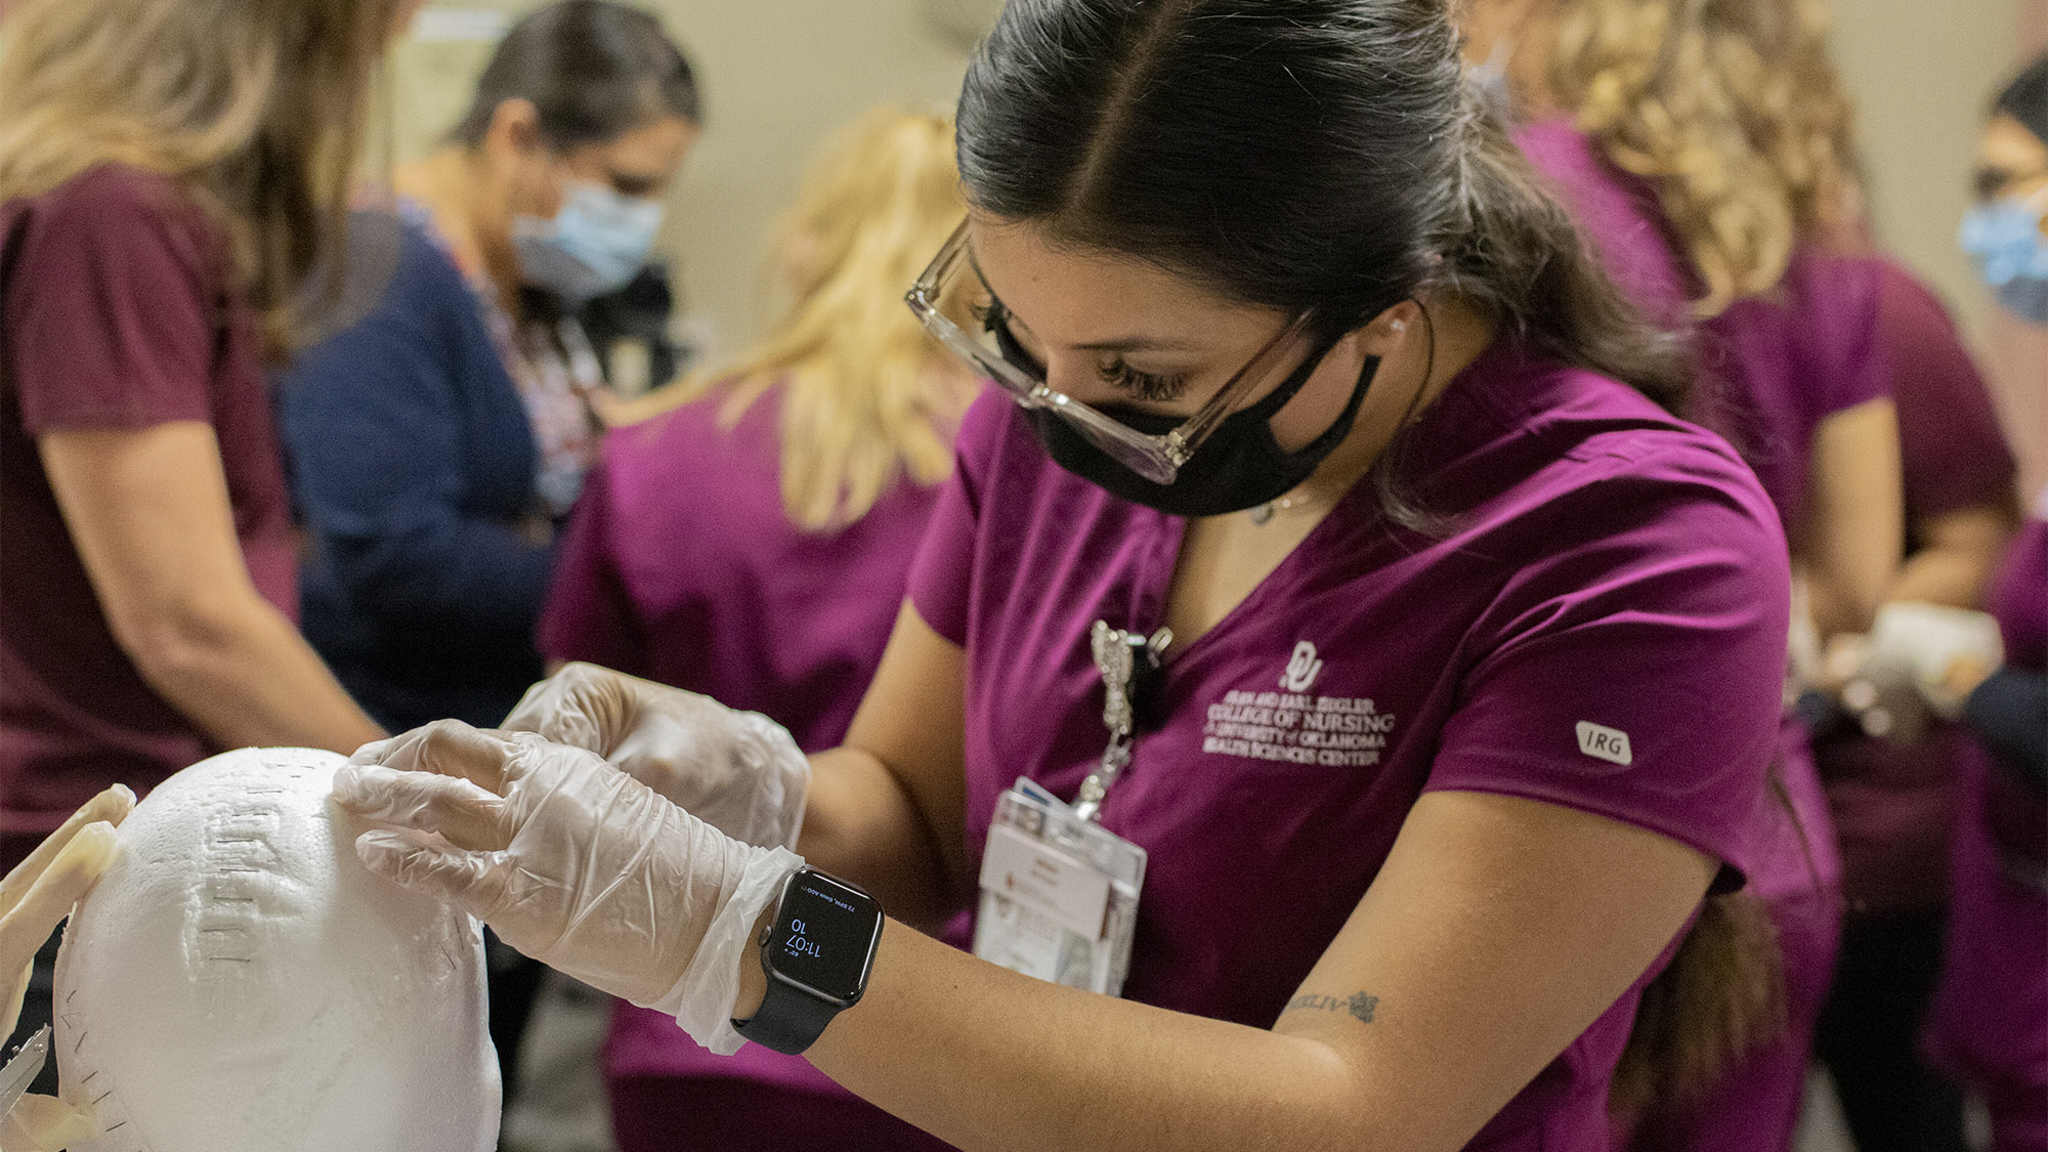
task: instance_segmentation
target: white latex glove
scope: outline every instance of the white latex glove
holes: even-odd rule
[[[1902,667],[1921,696],[1936,713],[1950,720],[1959,718],[1969,691],[2003,663],[2003,646],[1995,619],[1982,612],[1923,602],[1888,602],[1879,608],[1867,640],[1869,652],[1865,663]]]
[[[356,852],[370,870],[419,893],[450,903],[483,920],[516,949],[592,986],[671,1015],[699,1044],[725,1055],[743,1043],[730,1026],[743,953],[753,944],[756,922],[804,861],[786,849],[751,846],[727,836],[585,750],[552,743],[533,734],[481,731],[455,721],[442,721],[360,749],[336,775],[334,795],[343,808],[380,827],[358,836]]]
[[[11,1034],[19,1015],[35,953],[113,861],[119,842],[114,829],[134,807],[137,799],[127,787],[116,784],[87,802],[0,881],[0,1038]],[[89,1103],[80,1109],[50,1096],[23,1095],[0,1121],[0,1147],[10,1152],[53,1152],[98,1135],[98,1126]]]
[[[577,661],[532,687],[502,724],[506,731],[524,731],[592,752],[729,835],[756,845],[794,847],[801,826],[811,765],[785,729],[761,714],[730,709],[711,698]]]

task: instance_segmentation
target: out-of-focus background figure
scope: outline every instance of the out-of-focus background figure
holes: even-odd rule
[[[94,794],[116,782],[140,793],[210,752],[247,745],[306,745],[344,752],[381,735],[297,632],[296,548],[266,374],[294,350],[304,296],[327,287],[311,274],[337,247],[377,58],[416,6],[403,0],[316,0],[294,5],[252,5],[233,0],[27,0],[0,25],[0,660],[0,865],[12,866]],[[46,1023],[54,937],[40,955],[21,1018],[24,1030]]]
[[[438,150],[393,172],[396,205],[353,212],[345,265],[350,284],[319,319],[327,333],[296,361],[282,382],[282,427],[309,547],[302,597],[305,634],[348,688],[380,722],[397,731],[447,716],[494,726],[543,672],[532,636],[556,558],[556,531],[574,504],[616,401],[579,314],[602,296],[623,311],[619,294],[645,269],[664,214],[662,199],[699,134],[700,104],[691,66],[652,15],[609,0],[565,0],[530,13],[504,35],[477,83],[472,105]],[[518,1054],[543,968],[492,940],[491,1014],[510,1106],[519,1102]]]
[[[953,160],[951,119],[943,115],[878,107],[844,129],[827,144],[778,230],[772,272],[787,294],[788,308],[757,347],[635,407],[645,421],[612,431],[565,542],[540,639],[550,661],[586,661],[705,694],[784,724],[807,753],[837,747],[874,672],[903,598],[909,566],[952,459],[952,436],[977,386],[925,332],[899,296],[965,213]],[[726,1059],[698,1049],[667,1015],[619,1003],[604,1056],[615,1129],[624,1152],[688,1146],[727,1149],[783,1147],[785,1131],[757,1122],[764,1113],[793,1118],[819,1145],[850,1149],[936,1146],[929,1137],[839,1088],[805,1061],[754,1046]],[[699,813],[698,798],[663,787],[655,748],[620,764]],[[538,727],[551,698],[541,693],[507,723]]]
[[[1518,123],[1517,139],[1583,221],[1613,276],[1651,313],[1691,327],[1701,391],[1693,415],[1728,434],[1755,467],[1784,522],[1810,625],[1822,636],[1865,631],[1899,563],[1902,510],[1897,419],[1880,335],[1879,267],[1862,242],[1847,102],[1826,56],[1824,16],[1816,4],[1676,4],[1653,0],[1539,0],[1469,5],[1467,59]],[[1623,1084],[1615,1096],[1617,1140],[1626,1146],[1782,1152],[1793,1143],[1816,1021],[1834,970],[1841,915],[1842,864],[1804,723],[1788,709],[1773,774],[1778,795],[1759,820],[1763,863],[1749,877],[1749,890],[1768,907],[1783,975],[1750,974],[1759,996],[1782,997],[1783,1027],[1775,1037],[1689,1037],[1688,1046],[1733,1048],[1734,1066],[1714,1076],[1683,1047],[1659,1057],[1650,1083]]]
[[[2017,521],[2013,456],[2005,447],[1986,387],[1944,306],[1927,287],[1891,260],[1877,263],[1879,338],[1899,419],[1906,519],[1904,560],[1867,634],[1839,634],[1807,699],[1816,757],[1839,835],[1843,860],[1844,932],[1832,989],[1817,1026],[1816,1054],[1829,1070],[1850,1128],[1863,1151],[1964,1149],[1963,1093],[1920,1056],[1920,1035],[1938,971],[1946,903],[1946,864],[1956,796],[1971,738],[1956,722],[1960,700],[1925,673],[1957,663],[1983,672],[1996,658],[1983,644],[1993,633],[1979,610],[1990,574]]]
[[[1993,579],[1987,601],[2002,633],[2005,665],[1970,692],[1966,715],[1983,751],[1967,760],[1958,810],[1950,874],[1951,905],[1945,962],[1931,1033],[1933,1051],[1986,1103],[1995,1152],[2048,1149],[2048,482],[2032,489],[2028,518]],[[2048,334],[2048,57],[2040,57],[2002,90],[1980,140],[1977,205],[1964,225],[1961,238],[2010,321]]]
[[[348,257],[364,313],[302,355],[283,383],[283,422],[297,500],[311,538],[304,601],[305,632],[353,694],[384,724],[398,730],[448,716],[487,726],[500,720],[542,671],[531,633],[548,585],[556,523],[566,516],[595,457],[611,395],[574,309],[625,286],[646,263],[664,212],[660,200],[698,133],[698,99],[690,67],[652,16],[608,0],[567,0],[525,17],[503,39],[479,83],[474,104],[442,150],[396,170],[397,208],[355,213]]]

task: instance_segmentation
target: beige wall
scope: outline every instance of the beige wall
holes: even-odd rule
[[[1837,60],[1859,104],[1860,130],[1881,238],[1940,289],[1972,337],[2020,471],[2020,492],[2029,501],[2048,487],[2048,334],[1998,311],[1955,240],[1957,226],[1970,201],[1969,183],[1979,131],[1990,98],[2019,63],[2048,46],[2048,0],[1950,0],[1938,5],[1919,0],[1836,0]]]
[[[729,352],[759,329],[767,298],[760,273],[765,235],[777,212],[791,199],[806,159],[830,131],[877,102],[951,105],[964,68],[966,45],[945,30],[965,12],[970,21],[976,4],[963,0],[642,0],[641,6],[658,13],[692,59],[705,99],[707,131],[684,168],[659,247],[681,263],[692,335],[709,341],[711,353]],[[392,67],[397,156],[403,159],[423,152],[464,110],[475,76],[488,56],[487,27],[491,13],[516,14],[537,6],[536,0],[463,0],[429,7],[414,34],[395,48]]]
[[[662,247],[681,261],[689,310],[725,351],[759,330],[766,299],[758,273],[764,235],[775,213],[791,196],[806,157],[832,128],[882,100],[951,103],[964,65],[965,45],[957,29],[978,27],[994,9],[995,0],[642,0],[688,48],[705,90],[709,129],[681,178]],[[1858,104],[1875,214],[1883,240],[1945,293],[1972,334],[1982,334],[1989,304],[1953,237],[1965,207],[1975,134],[1988,95],[2020,55],[2022,35],[2048,32],[2048,0],[1835,0],[1837,59]],[[398,155],[416,155],[459,114],[490,46],[485,40],[436,38],[488,34],[475,18],[528,11],[538,0],[450,0],[430,6],[416,36],[400,44],[394,55]]]
[[[1972,198],[1969,185],[1978,133],[1989,100],[2020,59],[2022,18],[2040,19],[2041,0],[1834,0],[1836,60],[1857,102],[1859,131],[1880,239],[1940,289],[1973,334],[1982,335],[1990,304],[1965,256],[1956,245],[1956,229]]]

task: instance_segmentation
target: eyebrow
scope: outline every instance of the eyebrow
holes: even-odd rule
[[[1105,352],[1162,351],[1177,352],[1201,350],[1201,346],[1184,341],[1144,336],[1130,336],[1071,345],[1078,350]],[[995,299],[1001,302],[989,285],[970,242],[965,249],[966,258],[977,276]],[[1005,313],[1016,315],[1004,305]]]

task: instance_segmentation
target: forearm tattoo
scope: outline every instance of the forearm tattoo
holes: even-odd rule
[[[1346,998],[1312,993],[1298,996],[1287,1005],[1285,1012],[1304,1011],[1347,1012],[1364,1024],[1373,1022],[1378,998],[1359,990]]]

